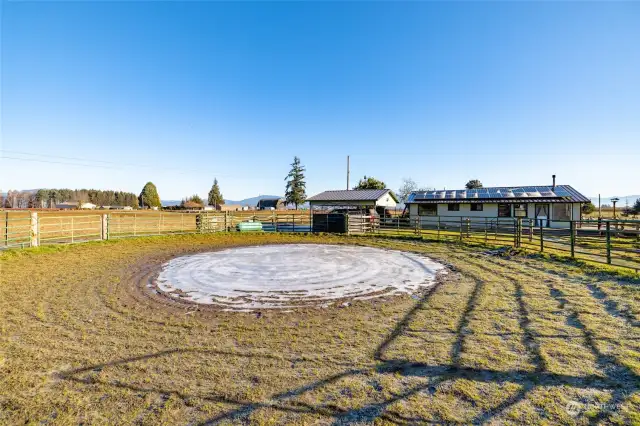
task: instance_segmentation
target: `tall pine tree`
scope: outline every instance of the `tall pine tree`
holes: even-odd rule
[[[294,204],[297,210],[299,204],[305,203],[306,197],[306,185],[304,173],[306,169],[300,163],[300,159],[295,155],[289,174],[285,178],[286,183],[285,198],[287,204]]]
[[[208,194],[208,205],[213,206],[217,209],[219,205],[220,206],[224,204],[223,196],[220,190],[218,182],[216,178],[214,178],[213,186],[212,187]]]

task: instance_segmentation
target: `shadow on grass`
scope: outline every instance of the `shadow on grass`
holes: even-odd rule
[[[371,422],[378,418],[399,424],[436,422],[445,420],[406,415],[388,410],[389,406],[418,394],[434,395],[438,385],[460,379],[481,383],[505,384],[512,383],[520,386],[519,390],[490,408],[463,422],[476,424],[489,422],[499,417],[520,402],[539,387],[566,387],[578,389],[597,389],[612,392],[612,403],[618,404],[624,401],[625,396],[640,389],[637,375],[611,357],[602,354],[597,348],[593,334],[580,320],[579,315],[569,304],[561,291],[548,284],[549,294],[558,304],[560,310],[565,312],[576,334],[558,336],[567,340],[578,335],[584,339],[585,345],[596,357],[601,374],[583,375],[558,374],[550,371],[536,339],[546,336],[536,333],[531,327],[531,311],[527,310],[522,285],[518,279],[509,274],[497,274],[493,268],[474,262],[474,266],[493,276],[508,280],[513,286],[512,294],[517,304],[518,321],[522,343],[527,350],[533,369],[515,369],[503,371],[486,368],[472,368],[464,366],[461,361],[471,319],[478,306],[478,299],[484,288],[489,282],[470,273],[461,274],[472,281],[473,287],[454,331],[442,331],[456,336],[449,353],[451,362],[444,365],[433,365],[385,356],[387,350],[400,337],[418,334],[423,331],[409,327],[418,314],[429,312],[428,302],[439,289],[452,283],[440,283],[431,288],[396,324],[393,329],[372,354],[371,364],[361,368],[347,368],[339,373],[265,398],[263,402],[243,401],[219,395],[196,396],[204,400],[232,405],[232,409],[203,421],[200,425],[209,425],[227,421],[242,421],[259,409],[268,408],[285,412],[318,415],[332,420],[337,425],[358,422]],[[427,379],[424,383],[408,387],[382,400],[366,404],[358,408],[346,409],[331,403],[312,405],[295,398],[343,379],[371,373],[392,374],[402,377],[411,377]],[[281,360],[285,358],[267,354],[243,353],[194,349],[174,349],[130,358],[68,371],[59,375],[63,379],[85,384],[98,383],[139,392],[150,392],[175,395],[183,400],[195,396],[181,392],[116,382],[105,383],[83,378],[83,374],[101,370],[106,367],[191,352],[200,352],[213,355],[266,358]],[[596,422],[604,420],[609,413],[603,410],[596,418]],[[291,358],[285,360],[293,362],[310,361],[306,359]],[[423,333],[439,333],[426,329]]]

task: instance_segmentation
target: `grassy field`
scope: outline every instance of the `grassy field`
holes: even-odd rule
[[[601,274],[534,256],[503,257],[487,255],[484,248],[396,239],[265,234],[218,234],[154,237],[0,252],[0,424],[290,424],[522,423],[611,424],[640,423],[640,295],[637,281]],[[256,314],[215,312],[164,305],[136,290],[140,276],[151,266],[180,254],[237,245],[290,242],[317,242],[360,244],[421,252],[449,265],[452,270],[430,291],[421,295],[357,302],[348,307]]]

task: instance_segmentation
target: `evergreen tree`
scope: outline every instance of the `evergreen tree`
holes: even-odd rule
[[[143,188],[139,196],[140,202],[141,207],[144,208],[145,206],[150,207],[161,207],[161,203],[160,198],[158,194],[156,186],[152,182],[148,182]]]
[[[640,198],[636,200],[632,208],[631,209],[632,214],[639,215],[640,215]]]
[[[285,200],[287,204],[294,204],[297,210],[298,205],[304,203],[306,199],[306,185],[304,173],[306,169],[300,163],[300,159],[295,155],[289,174],[285,178],[286,183]]]
[[[216,178],[214,178],[213,186],[212,187],[208,194],[208,205],[217,207],[224,204],[223,196],[220,190],[218,182]]]
[[[368,177],[365,175],[353,189],[355,190],[374,189],[386,189],[386,186],[384,182],[372,177]]]

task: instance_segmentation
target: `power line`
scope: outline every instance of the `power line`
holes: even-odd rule
[[[56,164],[72,165],[77,166],[88,167],[92,167],[92,168],[96,167],[112,169],[122,169],[116,167],[104,166],[88,164],[72,163],[68,162],[54,161],[49,160],[33,159],[22,158],[6,156],[3,155],[0,159],[6,159],[22,161],[31,162],[36,162]]]
[[[48,154],[29,153],[29,152],[0,149],[0,151],[15,154],[27,155],[31,156],[42,157],[47,157],[65,159],[83,161],[103,163],[107,164],[126,165],[131,165],[138,166],[138,164],[130,164],[110,161],[90,159],[84,158],[74,157],[60,156]]]
[[[154,166],[142,164],[124,163],[110,161],[89,159],[85,158],[61,156],[45,154],[30,153],[22,151],[6,150],[0,149],[0,152],[31,156],[63,159],[78,161],[82,161],[83,163],[47,160],[36,158],[26,158],[1,155],[0,159],[6,159],[18,161],[33,162],[78,166],[83,167],[112,169],[117,170],[125,170],[124,167],[145,168],[167,171],[172,171],[181,174],[202,175],[202,173],[173,167]],[[215,173],[213,175],[228,178],[241,178],[236,176],[224,175]],[[90,163],[99,163],[115,165],[119,167]],[[244,179],[248,178],[242,177]]]

